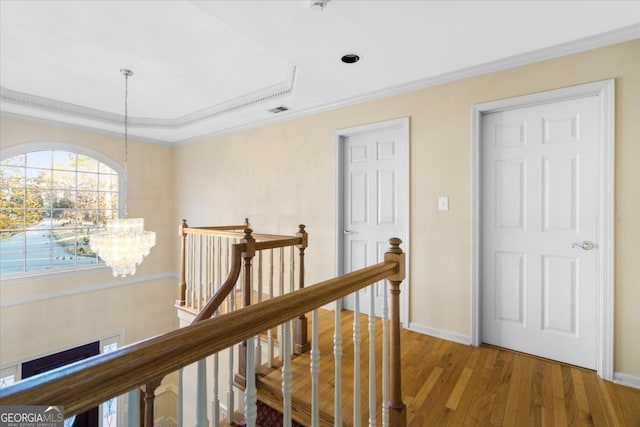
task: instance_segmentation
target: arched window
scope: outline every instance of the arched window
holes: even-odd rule
[[[113,162],[98,154],[82,148],[66,144],[25,144],[18,147],[10,147],[3,151],[0,169],[0,275],[57,269],[73,269],[97,264],[102,262],[89,247],[89,235],[97,227],[103,226],[107,219],[117,218],[119,214],[123,176],[122,170]]]

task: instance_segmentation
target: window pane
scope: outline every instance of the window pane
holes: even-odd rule
[[[25,183],[25,169],[21,167],[5,166],[3,165],[0,170],[0,185],[4,187],[24,187]]]
[[[1,196],[0,203],[0,208],[24,208],[24,198],[25,192],[23,188],[2,188],[0,191]]]
[[[52,243],[56,250],[61,250],[61,256],[68,256],[75,255],[76,248],[77,244],[77,230],[74,228],[56,228],[52,230],[53,239]]]
[[[76,187],[76,172],[55,170],[53,172],[53,189],[70,190],[74,190]]]
[[[51,212],[50,210],[36,209],[28,209],[24,211],[24,218],[25,224],[27,229],[32,228],[38,228],[42,226],[43,219],[48,218]]]
[[[110,220],[119,218],[118,211],[116,210],[105,210],[99,219],[100,219],[99,225],[102,226],[106,225],[106,220]]]
[[[58,225],[65,226],[71,224],[75,225],[76,219],[76,214],[75,209],[52,209],[52,218],[57,226]]]
[[[23,253],[25,242],[25,233],[4,232],[0,232],[0,271],[5,272],[19,272],[24,270],[24,257]]]
[[[2,388],[6,387],[15,383],[15,375],[8,375],[10,376],[2,377],[0,379],[0,388]]]
[[[99,207],[104,210],[117,210],[119,205],[118,204],[119,198],[118,193],[114,192],[100,192],[99,195]]]
[[[97,191],[78,191],[77,196],[77,208],[82,209],[95,209],[97,210],[99,206],[98,203],[99,196]]]
[[[78,228],[87,227],[93,228],[97,224],[98,218],[98,210],[77,210],[77,216]]]
[[[76,153],[73,153],[65,151],[53,151],[53,169],[70,170],[76,170],[76,160],[77,156]]]
[[[49,209],[52,208],[52,193],[50,189],[31,188],[27,188],[27,208],[45,208]]]
[[[26,156],[25,154],[21,154],[17,156],[16,156],[3,160],[2,159],[1,165],[4,166],[24,166],[26,161]]]
[[[99,177],[99,191],[119,191],[118,184],[118,175],[108,175],[100,174]]]
[[[0,229],[5,230],[15,230],[24,229],[25,224],[24,223],[24,209],[0,209]]]
[[[85,190],[93,190],[98,191],[98,175],[94,173],[89,173],[79,172],[77,175],[77,188]]]
[[[104,163],[100,163],[99,166],[99,172],[102,174],[112,174],[117,176],[118,175],[117,172],[105,164]]]
[[[52,165],[52,151],[36,151],[27,153],[26,154],[26,167],[42,168],[50,169]]]
[[[52,194],[52,207],[55,209],[74,209],[76,206],[76,196],[75,192],[71,191],[58,190],[54,190]]]
[[[25,254],[26,266],[25,270],[28,271],[40,270],[47,269],[51,268],[51,248],[43,249],[27,250]]]
[[[38,229],[30,230],[24,233],[26,240],[26,246],[27,250],[50,250],[54,245],[55,239],[50,229],[42,228]]]
[[[77,160],[77,167],[78,171],[94,172],[94,173],[98,172],[99,168],[99,163],[97,160],[87,156],[79,154]]]

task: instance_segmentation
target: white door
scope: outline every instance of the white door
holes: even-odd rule
[[[407,185],[408,143],[406,121],[402,120],[389,122],[390,126],[367,129],[343,136],[341,141],[343,177],[342,226],[343,244],[342,248],[344,271],[346,273],[381,262],[389,246],[388,238],[399,237],[406,243],[407,207]],[[376,315],[382,316],[383,290],[383,281],[360,292],[360,312],[369,313],[370,301],[370,291],[375,293]],[[345,298],[345,308],[354,310],[353,298]],[[405,244],[402,250],[407,251]]]
[[[481,150],[482,162],[481,192],[482,196],[482,249],[481,253],[482,341],[488,343],[592,369],[596,369],[596,254],[598,250],[597,233],[597,162],[598,114],[596,97],[582,98],[487,114],[483,117]]]

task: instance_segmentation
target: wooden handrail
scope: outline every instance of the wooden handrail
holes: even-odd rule
[[[213,296],[195,317],[192,323],[198,322],[202,320],[210,318],[220,306],[234,288],[241,272],[241,256],[242,252],[246,251],[246,244],[234,244],[232,247],[232,264],[228,275],[224,283],[219,288]]]
[[[32,377],[0,390],[0,405],[26,404],[33,405],[65,405],[65,415],[69,416],[83,412],[111,398],[124,393],[152,379],[161,377],[231,346],[239,343],[266,330],[359,290],[378,281],[390,277],[397,281],[404,272],[404,259],[401,253],[394,257],[386,257],[384,262],[283,295],[215,318],[204,320],[157,337]]]

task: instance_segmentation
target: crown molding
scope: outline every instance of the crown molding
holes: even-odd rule
[[[208,132],[200,133],[184,138],[176,137],[175,133],[180,130],[187,134],[189,127],[201,124],[209,119],[233,113],[282,98],[293,96],[296,78],[296,66],[290,65],[285,81],[252,93],[173,119],[161,119],[134,117],[129,119],[133,137],[141,141],[173,146],[188,144],[241,131],[260,127],[323,112],[431,87],[568,55],[640,38],[640,24],[635,24],[630,26],[545,48],[414,81],[353,97],[298,110],[290,110],[280,115]],[[22,107],[13,111],[1,108],[0,115],[9,116],[108,134],[121,136],[121,133],[99,126],[120,126],[124,119],[122,115],[115,114],[18,92],[1,87],[0,100],[3,105]],[[136,135],[135,129],[157,129],[168,136],[152,138]],[[54,118],[55,114],[71,116],[81,120],[80,124],[69,123],[60,118]]]
[[[285,80],[270,86],[197,111],[175,118],[128,117],[128,123],[131,128],[145,128],[164,129],[172,131],[181,130],[188,126],[226,114],[239,111],[292,95],[296,76],[296,69],[295,65],[289,65]],[[53,99],[12,90],[0,85],[0,100],[5,107],[2,112],[24,117],[45,119],[58,122],[59,120],[50,118],[50,115],[59,115],[76,118],[84,121],[116,126],[122,125],[125,117],[121,114],[113,113]],[[16,106],[29,113],[18,113],[10,111],[6,106]],[[87,124],[87,128],[94,128]]]
[[[245,125],[236,126],[182,140],[174,144],[177,145],[187,144],[242,131],[319,113],[397,95],[496,72],[594,49],[628,41],[640,38],[640,24],[635,24],[630,26],[561,44],[461,69],[372,92],[359,96],[300,110],[288,110],[285,115],[252,122]]]

